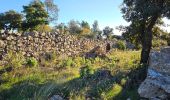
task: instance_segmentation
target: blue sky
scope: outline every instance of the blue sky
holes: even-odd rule
[[[121,11],[120,10],[120,6],[123,0],[54,0],[55,4],[57,4],[60,10],[59,13],[59,18],[58,23],[60,23],[62,22],[66,24],[71,20],[73,19],[75,20],[82,21],[82,20],[86,21],[91,25],[93,24],[94,20],[98,20],[100,29],[102,29],[106,26],[110,26],[110,27],[114,28],[114,33],[118,35],[119,35],[122,33],[115,29],[116,26],[123,25],[128,25],[128,24],[122,17]],[[33,0],[0,0],[0,13],[3,12],[7,11],[12,9],[17,11],[20,12],[24,9],[22,7],[23,5],[27,5]],[[164,19],[164,21],[165,23],[170,25],[170,20]],[[168,27],[161,27],[169,32],[170,32],[170,28]],[[43,1],[45,0],[41,0]]]
[[[122,15],[120,10],[120,6],[123,0],[54,0],[54,1],[58,6],[60,10],[59,13],[59,18],[58,23],[60,23],[62,22],[67,24],[72,19],[80,21],[84,20],[88,22],[91,26],[93,22],[95,21],[93,20],[98,20],[100,28],[101,29],[102,29],[106,26],[109,26],[113,28],[120,25],[128,25],[126,21],[122,18]],[[31,0],[0,0],[0,12],[4,12],[12,9],[17,11],[20,12],[24,9],[22,7],[23,5],[27,5],[29,4]],[[120,34],[120,32],[116,30],[113,31],[117,34]],[[41,0],[43,1],[45,0]]]
[[[90,23],[91,24],[95,21],[93,20],[98,20],[101,29],[102,28],[106,26],[114,27],[120,25],[120,24],[124,24],[127,23],[123,20],[122,15],[120,11],[120,6],[123,0],[54,0],[54,1],[58,6],[60,10],[59,14],[59,18],[58,23],[62,22],[67,23],[72,19],[80,21],[84,20]],[[11,9],[21,12],[23,10],[22,6],[25,5],[30,4],[28,3],[32,0],[0,0],[0,12],[4,12]]]

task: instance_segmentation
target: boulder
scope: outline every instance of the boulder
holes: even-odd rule
[[[147,77],[144,81],[140,86],[138,90],[139,95],[142,97],[151,99],[156,100],[168,100],[168,99],[170,96],[170,47],[166,47],[166,48],[161,49],[161,51],[157,51],[151,52],[150,56],[149,65],[147,76]]]
[[[53,96],[48,100],[64,100],[61,96],[57,95],[55,95]]]

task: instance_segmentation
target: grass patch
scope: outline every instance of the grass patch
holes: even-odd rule
[[[83,57],[69,57],[64,59],[60,59],[50,54],[46,55],[41,62],[37,62],[36,65],[38,67],[25,67],[28,65],[23,63],[27,60],[25,60],[22,62],[18,61],[18,58],[14,57],[16,54],[10,56],[12,57],[6,57],[6,61],[15,61],[12,67],[17,70],[6,71],[0,74],[0,99],[16,100],[29,99],[36,99],[47,100],[51,96],[55,94],[59,95],[66,99],[75,100],[75,98],[78,100],[85,100],[89,98],[98,100],[99,99],[106,99],[125,100],[130,97],[133,100],[137,100],[139,97],[137,93],[137,89],[139,82],[144,78],[143,74],[146,68],[139,64],[140,55],[140,51],[113,51],[104,58],[97,57],[93,59],[87,59]],[[32,58],[29,62],[31,66],[36,64]],[[15,66],[19,63],[19,68]],[[1,67],[2,71],[5,67]],[[22,59],[28,59],[27,57]]]

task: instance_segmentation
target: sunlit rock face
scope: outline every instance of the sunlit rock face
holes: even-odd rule
[[[143,83],[140,86],[138,90],[138,94],[139,93],[141,97],[147,98],[155,100],[169,100],[170,98],[170,47],[166,47],[166,48],[161,49],[161,51],[157,52],[151,52],[150,57],[149,66],[148,70],[147,77]]]

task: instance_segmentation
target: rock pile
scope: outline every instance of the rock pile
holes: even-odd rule
[[[47,52],[54,52],[54,51],[59,55],[65,55],[70,56],[82,54],[89,51],[98,46],[104,47],[103,51],[104,50],[108,41],[95,40],[91,39],[83,38],[79,38],[75,36],[71,35],[66,35],[55,33],[46,33],[32,32],[28,32],[30,33],[18,34],[6,34],[8,33],[2,34],[1,32],[0,37],[0,57],[1,59],[3,55],[10,51],[15,52],[21,52],[23,55],[28,56],[32,56],[38,58],[39,56],[40,55]]]
[[[170,100],[170,47],[162,48],[160,52],[152,52],[150,55],[150,59],[148,71],[147,77],[143,83],[140,86],[138,90],[138,94],[139,93],[141,97],[147,98],[155,100]]]

